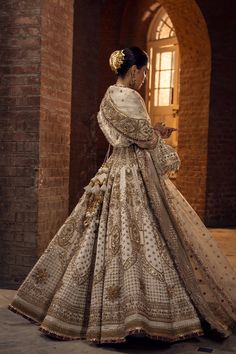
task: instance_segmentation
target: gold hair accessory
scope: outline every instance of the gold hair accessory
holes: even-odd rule
[[[125,54],[124,54],[123,50],[115,50],[111,55],[109,59],[109,62],[111,69],[117,73],[118,73],[117,69],[119,69],[123,63],[124,61]]]

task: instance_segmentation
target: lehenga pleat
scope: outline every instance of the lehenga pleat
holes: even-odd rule
[[[87,339],[94,342],[124,341],[127,335],[133,333],[143,333],[152,338],[173,341],[193,335],[203,334],[199,318],[190,299],[185,290],[169,255],[162,236],[156,226],[145,192],[145,187],[136,163],[134,148],[114,152],[104,167],[108,169],[106,191],[91,197],[91,193],[87,192],[52,241],[19,290],[10,308],[40,323],[40,330],[45,333],[63,339]]]

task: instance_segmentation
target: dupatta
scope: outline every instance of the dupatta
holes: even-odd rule
[[[180,160],[176,151],[164,142],[159,133],[152,128],[150,119],[143,100],[139,93],[131,89],[112,85],[108,89],[101,103],[98,118],[99,125],[110,143],[115,147],[121,147],[135,145],[135,152],[137,161],[150,202],[150,206],[156,219],[158,228],[162,235],[184,286],[201,318],[209,323],[212,329],[217,330],[223,337],[227,337],[231,332],[231,327],[235,324],[236,316],[236,275],[230,263],[218,247],[217,243],[192,207],[167,176],[171,170],[177,170],[180,166]]]

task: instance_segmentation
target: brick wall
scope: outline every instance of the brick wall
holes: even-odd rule
[[[41,42],[42,47],[41,52],[41,89],[40,122],[40,135],[39,156],[40,154],[39,183],[38,248],[38,255],[42,252],[68,215],[69,199],[69,167],[70,143],[71,90],[72,62],[73,11],[73,0],[67,0],[63,1],[55,0],[48,1],[44,0],[42,4],[41,12],[42,28]]]
[[[208,161],[205,216],[207,224],[212,227],[236,227],[236,161],[235,157],[236,145],[236,111],[235,88],[236,79],[235,60],[236,56],[235,37],[235,24],[236,2],[233,0],[226,0],[223,7],[216,7],[210,2],[202,0],[197,0],[208,25],[209,35],[211,40],[212,54],[212,65],[211,82],[208,147]]]
[[[74,39],[73,62],[72,104],[71,125],[71,142],[70,165],[70,211],[74,208],[83,192],[84,187],[96,172],[97,166],[97,151],[96,147],[97,135],[97,122],[96,115],[99,108],[98,91],[100,69],[98,60],[99,56],[100,30],[100,2],[76,1],[74,11]]]
[[[99,65],[100,69],[98,73],[99,89],[99,101],[101,100],[108,86],[115,83],[116,79],[115,73],[111,71],[109,64],[109,57],[112,52],[120,47],[120,41],[121,19],[124,9],[125,4],[125,0],[118,1],[105,1],[102,6],[101,11],[101,23],[100,28],[101,36],[99,58]],[[100,129],[97,129],[97,159],[98,163],[102,163],[106,154],[108,147],[108,143]],[[117,14],[121,14],[118,17]]]
[[[40,69],[40,12],[39,1],[4,1],[0,1],[0,124],[1,151],[0,158],[0,206],[1,212],[0,235],[0,282],[2,287],[15,285],[20,283],[36,260],[37,214],[37,182],[39,155],[38,153],[39,121]]]
[[[189,1],[183,0],[176,4],[173,0],[171,5],[167,9],[172,19],[175,26],[180,48],[181,63],[180,82],[179,115],[179,144],[178,148],[182,164],[177,177],[176,183],[179,189],[204,222],[205,216],[207,165],[208,130],[210,78],[211,70],[211,51],[209,37],[207,27],[203,16],[195,1]],[[176,11],[178,6],[178,13]]]
[[[73,1],[60,2],[59,0],[43,1],[36,0],[12,1],[8,0],[0,2],[0,24],[1,28],[0,43],[1,48],[0,65],[0,127],[1,147],[0,164],[1,200],[0,204],[1,212],[0,241],[1,258],[0,273],[0,286],[5,287],[17,288],[68,214],[69,184],[69,161],[71,94],[72,40],[73,18]]]

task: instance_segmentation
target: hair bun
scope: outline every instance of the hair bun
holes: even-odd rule
[[[109,62],[111,69],[117,73],[118,73],[117,71],[121,66],[123,64],[125,55],[123,51],[124,50],[116,50],[110,55]]]

